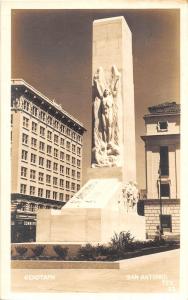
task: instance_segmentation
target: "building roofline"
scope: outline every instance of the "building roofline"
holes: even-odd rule
[[[20,86],[20,85],[24,86],[34,93],[39,97],[46,101],[47,103],[51,105],[56,109],[58,110],[71,120],[79,125],[85,131],[87,130],[84,127],[83,123],[79,121],[63,109],[60,104],[56,103],[55,101],[51,100],[46,96],[44,95],[32,86],[26,82],[26,81],[21,78],[14,78],[12,79],[11,80],[11,85],[14,86]]]
[[[145,114],[143,117],[144,120],[149,118],[151,117],[155,117],[168,116],[179,115],[182,113],[178,112],[174,112],[170,113],[168,112],[164,113],[166,112],[160,112],[162,113],[150,114]]]

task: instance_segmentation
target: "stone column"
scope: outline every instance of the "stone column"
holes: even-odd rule
[[[136,181],[135,126],[134,93],[133,76],[132,41],[132,34],[123,16],[105,19],[95,20],[93,24],[93,56],[92,65],[93,87],[93,133],[92,164],[93,167],[107,167],[111,168],[116,167],[120,167],[123,174],[123,182]],[[105,90],[108,90],[106,94]]]

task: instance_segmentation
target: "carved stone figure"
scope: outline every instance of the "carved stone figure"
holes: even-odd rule
[[[111,77],[108,81],[105,77],[104,72],[102,67],[99,67],[93,78],[93,146],[92,150],[93,154],[92,159],[93,164],[91,165],[94,167],[107,166],[111,166],[118,165],[119,161],[119,124],[120,120],[118,120],[118,99],[120,88],[120,74],[115,65],[111,67]]]
[[[136,212],[138,199],[139,196],[138,191],[137,184],[132,182],[128,182],[130,183],[125,184],[123,190],[123,194],[124,204],[126,208],[127,212]]]

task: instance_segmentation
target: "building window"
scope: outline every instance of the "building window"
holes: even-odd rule
[[[70,168],[66,167],[66,175],[68,175],[69,177],[70,173]]]
[[[64,185],[64,180],[62,179],[60,179],[60,187],[63,187]]]
[[[51,155],[52,149],[53,148],[49,145],[47,145],[47,154]]]
[[[36,106],[33,106],[32,109],[32,114],[37,117],[38,115],[38,110]]]
[[[29,102],[26,100],[24,100],[23,103],[23,109],[27,111],[29,111]]]
[[[49,160],[47,160],[46,164],[46,168],[49,169],[51,169],[51,161]]]
[[[69,199],[69,195],[67,194],[65,196],[67,202]]]
[[[53,177],[53,185],[57,186],[57,177]]]
[[[22,194],[26,194],[26,185],[24,184],[20,184],[20,193]]]
[[[54,134],[54,143],[58,144],[58,135]]]
[[[43,209],[45,207],[41,204],[39,204],[38,207],[38,209]]]
[[[33,122],[32,123],[32,132],[36,133],[37,131],[37,123]]]
[[[30,195],[34,196],[35,194],[35,187],[34,186],[30,186]]]
[[[70,150],[70,142],[68,141],[67,140],[66,145],[67,150]]]
[[[66,131],[68,136],[72,135],[71,134],[71,131],[68,127]]]
[[[40,172],[39,173],[39,177],[38,178],[39,182],[43,182],[44,180],[44,173]]]
[[[40,114],[40,118],[43,120],[41,121],[45,121],[46,116],[45,112],[41,111]]]
[[[60,160],[64,160],[64,152],[60,151]]]
[[[43,138],[45,135],[45,128],[41,126],[40,127],[40,134]]]
[[[13,114],[11,114],[11,125],[13,125]]]
[[[81,162],[78,158],[77,160],[77,166],[80,167],[81,166]]]
[[[32,137],[31,140],[31,147],[36,148],[37,146],[37,140],[36,139]]]
[[[23,177],[27,177],[27,168],[23,167],[21,167],[21,176]]]
[[[80,155],[81,153],[81,148],[79,147],[77,147],[77,155]]]
[[[169,176],[169,155],[168,146],[161,146],[160,149],[160,172],[161,176]]]
[[[53,165],[53,170],[56,171],[58,170],[58,165],[59,164],[55,163]]]
[[[24,132],[22,135],[22,143],[27,145],[28,143],[28,134],[27,136]]]
[[[50,184],[51,182],[51,176],[50,175],[46,175],[46,183]]]
[[[48,198],[49,200],[50,196],[50,190],[46,190],[46,198]]]
[[[25,117],[23,117],[23,126],[24,128],[28,128],[29,126],[29,119]]]
[[[170,196],[170,187],[169,183],[161,183],[160,186],[160,196],[162,197],[169,198]]]
[[[35,210],[35,204],[34,203],[30,203],[29,208],[30,211],[34,212]]]
[[[53,191],[53,200],[57,200],[57,192]]]
[[[64,166],[62,165],[60,165],[60,174],[63,174],[64,172]]]
[[[72,170],[72,177],[75,178],[75,170]]]
[[[158,131],[167,131],[168,129],[168,122],[166,121],[159,121],[158,124],[157,129],[158,127]]]
[[[39,150],[44,152],[45,148],[45,146],[44,142],[41,142],[40,140],[39,145]]]
[[[59,200],[63,201],[64,200],[64,196],[63,193],[59,193]]]
[[[76,149],[76,147],[73,143],[72,148],[72,152],[75,153]]]
[[[80,179],[80,172],[77,172],[77,179]]]
[[[30,170],[30,179],[35,180],[36,176],[36,171],[34,170]]]
[[[54,126],[57,130],[59,127],[59,123],[56,119],[54,122]]]
[[[60,130],[63,134],[65,130],[65,126],[64,125],[60,125]]]
[[[31,163],[35,164],[36,162],[36,155],[32,153],[31,154]]]
[[[60,145],[64,147],[64,142],[65,142],[64,138],[60,138]]]
[[[43,189],[42,188],[38,188],[38,195],[39,197],[43,197]]]
[[[160,215],[160,218],[161,226],[163,230],[163,232],[172,232],[172,216],[170,215]]]
[[[71,183],[71,190],[74,191],[75,189],[75,183]]]
[[[70,162],[70,155],[68,154],[66,154],[66,161],[69,162]]]
[[[47,133],[47,139],[51,141],[52,141],[52,132],[48,130]]]
[[[66,181],[66,189],[70,189],[70,182],[68,181]]]
[[[44,158],[43,157],[39,157],[39,166],[43,166],[44,164]]]
[[[81,190],[80,189],[80,185],[78,183],[77,185],[77,191]]]
[[[58,158],[58,149],[54,148],[54,157],[57,158]]]
[[[48,116],[47,120],[48,124],[52,125],[52,117],[50,116]]]
[[[28,152],[24,150],[22,150],[22,160],[25,160],[26,161],[28,157]]]
[[[72,164],[75,165],[76,161],[75,157],[72,157]]]

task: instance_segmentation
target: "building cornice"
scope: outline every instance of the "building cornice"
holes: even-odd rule
[[[12,193],[11,196],[11,200],[14,201],[14,200],[31,201],[31,202],[34,201],[36,203],[40,204],[41,202],[46,204],[57,205],[64,205],[65,203],[65,201],[61,200],[56,200],[47,198],[43,198],[29,195],[17,193]]]
[[[164,205],[165,203],[168,204],[176,203],[178,204],[180,203],[180,199],[178,198],[163,198],[161,199],[146,199],[142,200],[145,202],[143,203],[149,205],[156,204],[160,204],[160,202],[161,200]]]
[[[151,118],[156,117],[157,118],[161,118],[163,116],[180,116],[180,112],[176,112],[168,113],[170,112],[166,113],[164,112],[162,113],[158,113],[154,114],[156,113],[148,114],[144,115],[143,119],[145,120]]]
[[[145,141],[153,139],[160,139],[173,138],[177,138],[175,139],[179,138],[180,140],[180,134],[162,134],[160,135],[147,135],[141,136],[142,140]]]

